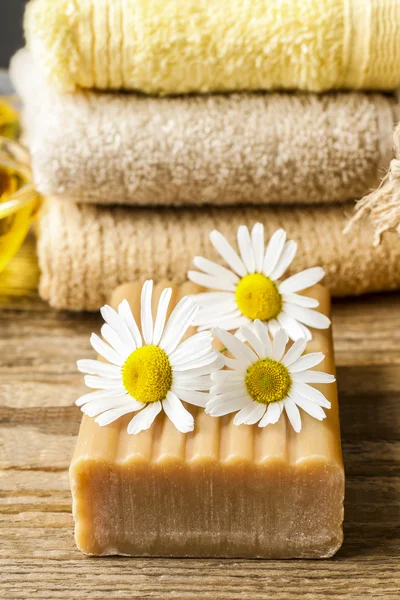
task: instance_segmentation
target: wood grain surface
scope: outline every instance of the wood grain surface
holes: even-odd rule
[[[81,416],[73,401],[83,392],[82,377],[75,369],[75,360],[93,355],[89,343],[90,332],[98,330],[101,321],[98,315],[52,311],[36,294],[38,271],[32,239],[28,241],[9,267],[0,277],[0,599],[154,599],[210,600],[223,599],[269,600],[320,599],[400,599],[400,293],[394,293],[333,302],[333,320],[340,400],[343,448],[347,476],[345,514],[345,543],[335,558],[325,561],[260,561],[228,560],[89,558],[80,554],[74,545],[68,470]]]

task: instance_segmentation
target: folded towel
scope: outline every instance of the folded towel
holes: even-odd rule
[[[400,239],[394,234],[388,234],[378,248],[371,247],[371,229],[357,228],[348,236],[343,236],[342,231],[346,218],[344,206],[330,206],[307,208],[273,208],[269,207],[178,209],[113,208],[79,205],[51,199],[45,208],[39,224],[38,254],[42,272],[40,294],[56,308],[95,310],[105,302],[114,288],[125,280],[170,279],[179,283],[186,280],[186,274],[196,254],[216,260],[216,255],[208,238],[210,231],[216,227],[235,244],[237,226],[243,223],[251,227],[257,220],[264,223],[267,235],[283,226],[291,237],[299,242],[299,250],[293,265],[294,271],[321,264],[326,270],[326,283],[333,294],[337,296],[398,288],[400,284]]]
[[[25,27],[29,46],[48,79],[63,90],[72,90],[77,87],[105,89],[134,89],[152,93],[173,93],[273,89],[281,88],[320,91],[338,88],[377,89],[394,89],[400,85],[400,0],[102,0],[33,0],[27,7]]]
[[[53,91],[39,77],[27,52],[22,50],[14,58],[10,67],[13,81],[25,104],[25,120],[36,185],[43,194],[79,198],[80,202],[143,205],[241,204],[314,203],[341,201],[360,197],[377,185],[392,157],[392,130],[400,115],[395,97],[376,94],[338,93],[321,96],[306,94],[242,94],[156,99],[138,95],[84,92],[62,95]]]

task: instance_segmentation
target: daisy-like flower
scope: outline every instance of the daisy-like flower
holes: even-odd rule
[[[108,362],[93,360],[78,360],[77,365],[79,370],[84,373],[86,386],[97,390],[78,399],[76,403],[87,416],[94,417],[99,425],[104,426],[127,414],[137,412],[128,425],[128,433],[136,434],[149,428],[158,414],[162,409],[180,432],[185,433],[194,430],[194,417],[184,408],[182,401],[196,406],[205,407],[211,385],[210,374],[223,365],[223,358],[212,347],[212,332],[197,333],[180,344],[183,336],[192,323],[198,308],[189,297],[183,298],[174,309],[166,323],[167,312],[172,292],[171,288],[164,289],[160,297],[156,317],[153,324],[152,305],[153,281],[146,281],[141,292],[141,334],[134,318],[128,302],[123,300],[116,311],[109,306],[105,306],[100,310],[105,322],[101,329],[103,340],[93,332],[90,340],[94,350]]]
[[[286,351],[288,337],[283,329],[278,329],[271,341],[266,325],[257,319],[254,323],[255,333],[245,325],[240,331],[247,344],[228,332],[220,328],[213,329],[214,335],[221,340],[234,358],[224,357],[226,368],[212,374],[213,385],[210,392],[210,399],[206,405],[206,412],[212,416],[217,417],[237,412],[233,421],[235,425],[247,424],[251,425],[257,423],[261,427],[277,423],[284,409],[293,428],[298,433],[301,429],[301,419],[299,407],[316,419],[323,420],[326,416],[323,408],[330,408],[331,404],[320,391],[308,384],[313,383],[331,383],[336,380],[333,375],[311,369],[320,363],[324,358],[324,354],[320,352],[311,353],[303,355],[307,342],[305,338],[299,339]]]
[[[189,271],[188,276],[190,280],[206,288],[216,290],[196,295],[196,300],[201,306],[194,323],[201,331],[217,326],[229,331],[236,330],[243,325],[248,325],[258,319],[267,324],[272,335],[280,328],[284,329],[293,341],[305,337],[309,341],[312,336],[308,326],[319,329],[329,328],[330,320],[320,312],[312,310],[320,305],[317,300],[297,293],[321,281],[325,273],[321,267],[309,268],[281,281],[282,277],[296,255],[297,245],[293,240],[286,241],[286,232],[282,229],[277,230],[270,239],[265,250],[264,229],[262,223],[256,223],[250,233],[246,226],[240,226],[237,235],[240,257],[221,233],[215,230],[210,235],[211,242],[218,253],[229,264],[230,269],[202,257],[195,257],[193,263],[200,271]]]

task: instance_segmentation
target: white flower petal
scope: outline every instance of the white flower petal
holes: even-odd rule
[[[300,322],[317,329],[328,329],[331,323],[329,318],[325,315],[315,310],[298,306],[291,304],[284,304],[283,307],[284,312],[291,316]]]
[[[211,374],[211,378],[215,385],[218,384],[225,384],[227,385],[234,382],[244,382],[246,369],[240,371],[234,370],[227,370],[223,370],[217,371]]]
[[[242,371],[224,369],[219,371],[214,372],[211,376],[212,379],[215,383],[228,382],[244,380],[245,373],[246,369],[240,370]]]
[[[294,401],[290,398],[286,398],[284,401],[284,405],[287,416],[295,432],[298,433],[301,431],[301,417],[298,409]]]
[[[300,395],[307,399],[324,408],[331,409],[331,403],[320,391],[313,387],[307,384],[295,381],[292,386],[292,390],[296,395]]]
[[[315,308],[319,306],[319,301],[313,298],[299,294],[291,293],[282,294],[282,298],[283,302],[288,303],[309,308]]]
[[[254,325],[256,334],[262,343],[264,350],[264,354],[263,358],[267,357],[272,358],[273,351],[272,348],[272,343],[268,331],[268,327],[258,319],[254,321]]]
[[[108,410],[109,411],[104,412],[96,417],[95,421],[98,425],[102,426],[106,426],[115,421],[126,414],[127,414],[133,411],[129,403],[120,407]]]
[[[105,305],[100,310],[102,316],[106,324],[113,329],[115,333],[119,338],[124,345],[125,345],[131,354],[136,348],[136,344],[133,337],[124,320],[111,306]]]
[[[243,315],[239,316],[226,319],[217,319],[218,326],[226,331],[235,331],[242,326],[247,324],[251,321]],[[208,323],[198,327],[198,331],[203,331],[210,328],[214,328],[215,323]]]
[[[172,295],[172,288],[166,288],[161,293],[158,305],[156,319],[154,327],[152,344],[157,346],[159,344],[162,334],[164,330],[165,322],[170,300]]]
[[[286,238],[286,233],[283,229],[279,229],[272,235],[269,241],[266,251],[264,259],[263,272],[266,276],[270,276],[277,264],[280,258],[285,244]]]
[[[167,395],[166,399],[162,402],[164,410],[170,420],[181,433],[186,433],[194,430],[194,420],[192,415],[183,407],[182,403],[174,393],[170,391]]]
[[[238,245],[241,257],[248,273],[255,273],[255,260],[252,243],[249,231],[245,225],[240,225],[237,232],[237,237]]]
[[[189,280],[205,288],[227,291],[230,292],[235,291],[236,285],[227,279],[209,275],[196,271],[190,270],[187,275]]]
[[[279,329],[274,336],[272,347],[272,355],[273,359],[277,361],[281,361],[285,351],[288,341],[288,337],[286,333],[283,329]]]
[[[312,335],[310,330],[306,326],[301,323],[299,323],[300,326],[303,333],[303,337],[308,341],[309,341],[312,339]]]
[[[179,399],[192,405],[200,407],[205,408],[207,402],[210,398],[209,392],[203,392],[192,390],[188,391],[178,386],[173,385],[171,391],[176,394]]]
[[[290,394],[290,396],[297,405],[297,406],[301,408],[311,416],[316,419],[321,421],[326,418],[326,415],[322,408],[313,402],[299,395],[293,396],[295,395]]]
[[[126,396],[119,398],[115,398],[110,401],[110,397],[86,403],[82,408],[82,412],[91,418],[95,417],[108,410],[125,407],[129,408],[129,412],[134,412],[143,408],[143,404],[132,398],[127,394]]]
[[[335,382],[335,377],[332,375],[324,372],[318,371],[310,370],[308,371],[304,371],[292,374],[293,381],[297,381],[303,383],[314,383],[327,384]]]
[[[212,350],[212,335],[211,331],[208,331],[195,334],[183,342],[169,355],[169,359],[172,366],[182,365],[192,360],[198,359],[207,354]]]
[[[110,345],[125,361],[132,352],[131,348],[121,339],[114,329],[110,327],[106,322],[101,328],[101,333],[103,337]]]
[[[243,359],[232,359],[229,357],[224,355],[224,358],[225,366],[237,373],[241,373],[245,372],[249,365],[247,360]]]
[[[256,223],[252,230],[251,237],[255,262],[255,268],[256,272],[261,273],[263,272],[264,256],[264,227],[262,223]]]
[[[264,324],[268,324],[268,329],[272,336],[275,336],[277,332],[281,329],[281,327],[279,323],[276,319],[270,319],[269,321]]]
[[[314,267],[302,271],[290,277],[281,283],[279,285],[279,290],[281,294],[294,293],[308,288],[316,284],[324,277],[325,273],[324,269],[320,267]]]
[[[147,345],[152,344],[153,334],[153,327],[152,304],[153,280],[146,280],[142,288],[141,299],[141,326],[144,340]]]
[[[208,375],[224,367],[224,361],[221,355],[216,354],[213,362],[203,366],[189,369],[182,372],[189,377]]]
[[[187,350],[186,355],[180,351],[178,355],[175,355],[175,352],[180,350],[179,349],[182,344],[178,345],[177,350],[173,352],[169,355],[171,366],[182,366],[191,361],[201,358],[213,350],[212,344],[208,342],[203,344],[197,344]],[[211,333],[209,330],[200,333]],[[171,356],[174,358],[171,361]]]
[[[214,382],[231,381],[238,381],[243,379],[246,369],[240,370],[242,371],[230,370],[225,369],[216,372],[211,375],[211,377]]]
[[[98,375],[103,376],[109,378],[121,379],[121,368],[114,365],[96,360],[88,359],[77,360],[77,367],[80,372],[92,375]]]
[[[211,344],[208,340],[207,342],[194,346],[193,351],[184,353],[180,353],[176,357],[175,353],[178,351],[175,351],[170,355],[170,362],[172,366],[176,366],[178,370],[184,370],[187,366],[196,361],[204,360],[208,360],[209,354],[211,358],[213,352],[215,352]],[[177,350],[181,347],[179,345]],[[173,355],[173,361],[171,358]]]
[[[282,401],[280,402],[274,402],[269,404],[266,412],[259,424],[259,427],[265,427],[270,424],[274,424],[277,423],[282,413],[284,405]]]
[[[273,270],[270,275],[271,280],[275,281],[280,279],[292,262],[295,257],[297,250],[297,243],[291,240],[286,242],[279,260],[276,266]]]
[[[200,305],[202,310],[207,307],[212,308],[220,305],[225,306],[231,301],[235,302],[235,294],[232,292],[220,291],[222,292],[205,292],[197,294],[193,294],[189,296],[193,302]]]
[[[298,360],[305,350],[307,345],[307,341],[303,338],[296,340],[283,357],[282,362],[287,368],[293,363]]]
[[[238,387],[230,391],[225,390],[215,396],[211,392],[210,399],[208,405],[213,406],[218,404],[222,402],[230,402],[238,398],[247,397],[249,402],[253,400],[252,399],[245,388],[241,393],[239,385]]]
[[[236,319],[242,316],[242,314],[235,303],[232,305],[224,307],[224,311],[216,309],[212,310],[213,309],[200,309],[196,315],[194,325],[200,326],[211,323],[214,323],[214,325],[219,325],[220,321],[226,322],[227,321]]]
[[[127,396],[127,392],[125,389],[116,391],[114,391],[107,389],[103,389],[105,390],[101,390],[88,393],[82,396],[76,400],[75,404],[79,407],[83,406],[85,403],[104,399],[108,399],[121,398]]]
[[[216,250],[220,255],[226,262],[240,277],[244,277],[247,273],[246,269],[242,261],[238,255],[223,235],[219,231],[215,230],[210,233],[210,240]]]
[[[214,276],[218,278],[222,278],[236,285],[239,281],[239,277],[234,273],[230,270],[212,261],[202,257],[196,256],[193,260],[193,264],[199,269],[209,275]]]
[[[198,357],[196,356],[192,359],[191,355],[187,357],[187,362],[177,365],[173,368],[174,372],[183,372],[212,364],[214,362],[219,358],[221,358],[221,362],[223,366],[223,361],[218,352],[217,352],[211,347],[209,351],[202,356]]]
[[[210,391],[211,397],[219,394],[225,394],[233,392],[237,393],[238,396],[242,396],[248,393],[244,381],[243,376],[241,376],[241,379],[229,381],[230,380],[225,380],[221,382],[216,383],[212,387]]]
[[[291,340],[296,341],[296,340],[304,338],[304,333],[300,324],[292,317],[283,311],[277,317],[278,322],[282,328],[286,331]]]
[[[211,389],[212,385],[212,381],[210,376],[188,376],[185,374],[179,373],[175,373],[173,380],[174,384],[185,390],[190,391],[190,390],[205,391]]]
[[[136,322],[133,316],[131,308],[127,300],[125,298],[119,305],[118,309],[118,313],[123,319],[129,330],[134,340],[137,349],[142,346],[142,337]]]
[[[323,361],[325,357],[322,352],[316,352],[310,353],[304,355],[299,358],[289,366],[289,372],[294,373],[307,370],[319,364]]]
[[[240,329],[240,332],[244,339],[244,340],[248,342],[259,358],[265,358],[265,349],[263,344],[256,334],[247,327],[243,325]]]
[[[142,431],[147,430],[150,428],[156,417],[162,409],[161,402],[155,402],[147,405],[136,415],[133,418],[130,422],[127,429],[128,434],[136,435]]]
[[[178,303],[172,312],[170,316],[159,344],[160,347],[168,354],[172,353],[178,345],[181,339],[191,325],[199,307],[193,303],[193,301],[187,297],[183,297]]]
[[[164,351],[168,354],[174,351],[183,337],[187,331],[192,325],[195,317],[198,310],[198,306],[192,306],[186,313],[182,315],[182,319],[179,323],[175,323],[175,327],[171,330],[169,336],[167,340],[164,344]]]
[[[170,356],[177,356],[180,352],[185,356],[193,351],[198,347],[202,348],[206,345],[211,345],[213,338],[211,330],[206,332],[197,333],[184,340]]]
[[[121,367],[125,362],[125,358],[120,356],[118,352],[117,352],[106,343],[96,334],[92,333],[90,340],[90,342],[94,350],[101,356],[109,362],[113,364]]]
[[[215,405],[207,403],[206,407],[205,412],[211,416],[215,417],[219,417],[236,412],[241,409],[248,404],[251,399],[247,396],[243,396],[230,401],[222,402]]]
[[[252,350],[242,342],[234,336],[218,327],[213,330],[214,335],[219,339],[233,356],[237,359],[246,362],[248,367],[259,359],[253,350]]]
[[[263,416],[266,410],[266,406],[257,402],[253,401],[247,405],[237,413],[233,421],[234,425],[242,425],[240,424],[252,425],[258,422]]]
[[[122,380],[113,379],[109,379],[99,376],[86,375],[84,379],[86,386],[90,388],[97,389],[108,389],[118,391],[116,390],[121,390],[121,391],[125,389],[122,383]]]

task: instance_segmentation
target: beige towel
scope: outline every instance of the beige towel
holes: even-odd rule
[[[60,95],[46,87],[35,70],[27,52],[22,51],[13,59],[11,71],[14,82],[26,105],[25,118],[36,184],[42,193],[70,198],[79,198],[80,202],[141,205],[162,205],[316,203],[341,201],[360,197],[377,185],[392,157],[392,129],[399,115],[395,97],[375,94],[341,93],[324,95],[246,94],[156,99],[136,95],[83,93]]]
[[[207,236],[212,229],[218,228],[235,244],[237,227],[242,223],[251,226],[257,221],[263,222],[268,236],[279,227],[285,227],[289,236],[299,242],[299,250],[293,264],[294,271],[317,265],[323,266],[327,273],[325,281],[333,294],[337,296],[400,288],[400,239],[394,234],[387,234],[378,249],[371,246],[372,233],[370,229],[355,228],[351,235],[343,237],[342,230],[346,220],[345,209],[341,206],[328,206],[308,208],[274,208],[266,207],[189,209],[113,208],[79,205],[54,200],[48,202],[41,219],[38,249],[42,276],[40,290],[41,296],[57,308],[95,310],[105,302],[114,288],[126,280],[169,279],[179,283],[183,281],[195,255],[217,258]],[[349,204],[345,208],[349,213],[353,205]]]

